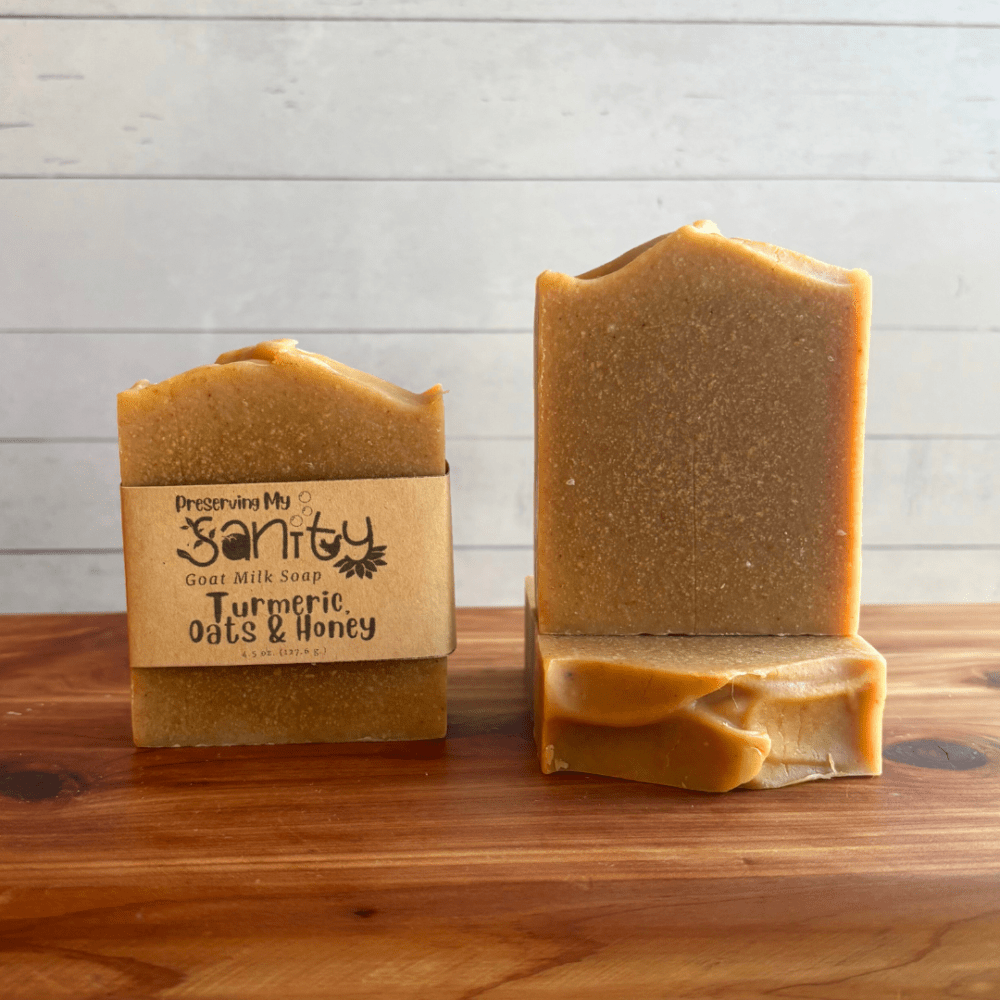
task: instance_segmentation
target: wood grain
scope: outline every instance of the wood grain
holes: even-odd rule
[[[121,19],[130,17],[267,19],[380,20],[388,19],[501,21],[511,19],[520,21],[553,20],[565,21],[668,20],[719,23],[875,24],[970,25],[1000,25],[995,0],[958,0],[944,8],[938,0],[811,0],[807,5],[791,0],[715,0],[708,6],[701,0],[569,0],[411,0],[356,0],[335,4],[327,0],[190,0],[180,7],[174,0],[0,0],[0,15],[7,16]]]
[[[97,442],[0,443],[0,549],[49,548],[104,548],[121,546],[118,445],[115,439]],[[447,450],[451,471],[454,541],[461,546],[491,541],[495,544],[530,544],[533,474],[531,437],[512,439],[449,440]]]
[[[459,647],[451,666],[449,737],[425,744],[135,750],[129,742],[124,616],[12,616],[0,620],[0,969],[20,998],[286,997],[415,998],[629,997],[984,997],[1000,993],[995,947],[1000,920],[1000,606],[865,608],[862,630],[890,660],[884,776],[716,797],[583,775],[541,776],[533,756],[520,680],[520,611],[461,610]],[[977,764],[963,769],[920,765],[951,745]]]
[[[992,439],[868,439],[865,444],[863,532],[866,545],[1000,545],[1000,437]],[[118,450],[115,439],[106,441],[0,442],[0,549],[121,547]],[[447,450],[451,470],[454,538],[456,544],[532,545],[533,538],[533,438],[483,438],[449,440]]]
[[[0,23],[0,66],[9,67],[10,83],[0,93],[0,120],[17,126],[4,137],[4,176],[338,178],[870,178],[997,179],[995,85],[1000,59],[991,28],[817,25],[447,21],[124,20],[15,20]]]
[[[126,608],[122,552],[115,550],[37,551],[0,553],[0,606],[4,613],[84,612],[116,612]],[[513,604],[523,592],[523,579],[533,573],[533,548],[529,546],[503,546],[484,544],[456,548],[454,554],[456,593],[480,606],[501,606]],[[945,574],[946,598],[959,587],[966,586],[970,595],[989,592],[988,588],[1000,579],[1000,553],[961,553],[963,561]],[[976,556],[996,556],[993,563],[978,564]],[[927,571],[935,577],[933,566]]]
[[[297,338],[302,349],[323,354],[419,393],[440,382],[446,389],[446,423],[449,442],[461,437],[530,436],[533,432],[532,338],[529,316],[523,330],[498,332],[461,330],[451,332],[363,331],[335,333],[291,330],[230,332],[0,333],[0,352],[10,379],[0,400],[0,439],[24,437],[117,437],[114,395],[143,378],[156,382],[200,364],[211,364],[219,354],[273,337]],[[916,357],[913,364],[903,364],[901,378],[920,383],[924,372],[942,368],[932,358]],[[948,351],[949,362],[981,351],[975,334],[959,335]],[[73,401],[73,407],[51,407],[37,390],[36,378],[44,367],[51,393]],[[1000,337],[991,338],[979,356],[992,359],[989,349],[995,340],[996,362],[1000,367]],[[962,426],[962,416],[949,407],[950,420]],[[943,349],[950,337],[937,335]],[[1000,432],[1000,402],[995,423]]]
[[[187,343],[303,332],[310,345],[419,390],[424,379],[450,381],[449,439],[530,435],[530,302],[534,277],[543,267],[578,272],[697,216],[715,217],[725,231],[770,240],[833,262],[866,266],[876,279],[868,430],[875,435],[998,435],[996,231],[998,224],[996,3],[991,0],[817,0],[808,4],[774,0],[246,0],[0,0],[0,296],[0,349],[6,360],[0,438],[113,437],[112,393],[134,377],[188,367]],[[1000,549],[995,548],[993,444],[899,444],[870,481],[866,531],[870,539],[979,547],[872,553],[866,560],[866,598],[873,600],[986,600],[1000,595]],[[60,532],[85,546],[94,511],[106,537],[115,536],[107,481],[86,454],[19,443],[36,461],[0,464],[7,520],[40,537],[0,554],[0,609],[107,610],[121,605],[120,565],[115,553],[82,551],[67,561],[43,553]],[[503,489],[481,472],[495,464],[493,445],[471,445],[454,482],[463,548],[456,559],[463,602],[515,602],[526,562],[527,490],[523,444],[500,445]],[[39,467],[75,487],[57,503],[34,503],[29,479]]]
[[[0,605],[7,613],[71,612],[112,612],[126,608],[121,551],[83,550],[71,552],[0,553]],[[950,603],[1000,601],[1000,548],[876,549],[865,549],[862,591],[863,600],[886,604],[933,599]],[[480,605],[504,606],[514,603],[523,592],[523,579],[533,573],[533,548],[529,545],[505,546],[478,544],[455,549],[456,593]]]
[[[532,324],[535,277],[546,268],[576,275],[629,248],[700,217],[715,220],[724,233],[774,243],[843,267],[864,266],[874,277],[873,324],[914,329],[983,330],[1000,326],[1000,285],[995,281],[996,249],[992,234],[1000,229],[1000,184],[856,180],[499,181],[495,182],[180,181],[148,180],[0,180],[0,213],[6,228],[0,247],[0,329],[15,330],[412,330],[523,330]]]
[[[333,333],[321,330],[108,332],[40,331],[36,333],[0,332],[0,350],[7,376],[0,400],[0,438],[116,437],[114,402],[115,394],[143,377],[155,382],[196,365],[213,361],[220,353],[271,337],[298,337],[301,348],[324,354],[418,392],[440,381],[447,389],[448,437],[530,436],[533,432],[532,336],[529,324],[521,331],[354,331]],[[994,392],[1000,367],[1000,336],[991,331],[875,328],[872,332],[866,428],[869,435],[1000,435],[1000,394]],[[48,393],[38,392],[38,372],[44,371]],[[52,406],[53,397],[73,402],[71,406]]]
[[[0,333],[7,380],[0,410],[0,548],[119,547],[113,396],[142,376],[156,381],[269,333],[243,332]],[[873,333],[867,423],[871,436],[897,438],[868,443],[864,534],[868,543],[976,545],[996,544],[996,438],[1000,429],[1000,396],[993,391],[1000,360],[1000,336],[993,332],[876,329]],[[447,414],[457,541],[478,551],[456,555],[460,603],[507,604],[517,601],[523,576],[530,571],[530,552],[494,548],[531,545],[531,332],[302,332],[302,344],[418,391],[440,380],[448,389]],[[1000,599],[1000,550],[869,552],[865,564],[865,599],[872,602]],[[0,556],[9,570],[0,572],[0,606],[9,611],[92,611],[124,608],[120,558],[79,556],[52,572],[44,556]],[[46,393],[38,392],[38,372],[45,371]],[[490,438],[523,438],[519,441],[485,441]],[[970,440],[940,440],[947,435]]]

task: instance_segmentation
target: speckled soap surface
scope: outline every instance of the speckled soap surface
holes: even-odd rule
[[[445,474],[444,398],[439,385],[419,395],[325,357],[298,349],[294,340],[276,340],[221,355],[215,364],[200,366],[154,385],[144,381],[117,396],[122,485],[141,486],[379,478]]]
[[[144,381],[117,396],[122,485],[144,486],[297,481],[443,475],[446,470],[443,398],[440,386],[418,395],[314,353],[298,350],[293,340],[278,340],[221,355],[215,364],[201,366],[154,385]],[[398,661],[211,667],[159,667],[132,670],[133,736],[138,746],[207,745],[426,739],[444,736],[446,728],[446,657]]]
[[[577,278],[546,271],[538,278],[536,305],[536,569],[539,627],[546,634],[850,634],[856,631],[859,602],[861,483],[871,281],[865,271],[846,271],[766,244],[726,238],[709,222],[681,228]]]

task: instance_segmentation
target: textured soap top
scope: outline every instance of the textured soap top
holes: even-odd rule
[[[536,569],[540,629],[547,633],[630,634],[849,634],[856,631],[859,601],[861,485],[870,297],[870,278],[777,247],[722,236],[713,224],[701,222],[651,241],[577,278],[546,271],[538,278],[536,305]]]
[[[198,367],[153,385],[145,380],[117,396],[122,484],[127,486],[317,480],[442,475],[445,471],[444,407],[440,385],[419,395],[325,357],[296,349],[294,339],[265,342],[221,355],[215,364]]]

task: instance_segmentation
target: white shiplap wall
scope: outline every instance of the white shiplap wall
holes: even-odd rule
[[[875,297],[866,457],[864,600],[871,602],[1000,600],[1000,44],[999,3],[604,0],[385,0],[0,0],[0,611],[114,610],[123,607],[113,394],[142,377],[157,380],[243,344],[279,334],[416,390],[446,384],[459,604],[517,603],[531,557],[531,325],[534,276],[547,267],[576,274],[683,222],[712,217],[729,234],[769,241],[873,274]]]

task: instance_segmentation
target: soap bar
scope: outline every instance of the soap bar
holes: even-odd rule
[[[201,366],[154,385],[143,380],[117,397],[122,486],[150,486],[440,476],[446,473],[443,401],[440,385],[418,395],[324,357],[296,349],[294,340],[276,340],[221,355],[214,365]],[[442,737],[446,730],[446,657],[332,663],[132,668],[132,733],[138,746],[211,745],[429,739]]]
[[[884,658],[859,636],[605,636],[539,635],[533,584],[529,577],[526,592],[526,677],[533,691],[535,738],[543,773],[571,770],[711,792],[724,792],[737,787],[770,788],[824,778],[881,774],[881,725],[886,679]]]
[[[536,563],[539,625],[545,634],[853,634],[859,611],[861,482],[871,280],[863,270],[847,271],[765,244],[723,237],[712,223],[700,222],[659,238],[577,278],[548,271],[539,275],[536,293]]]

